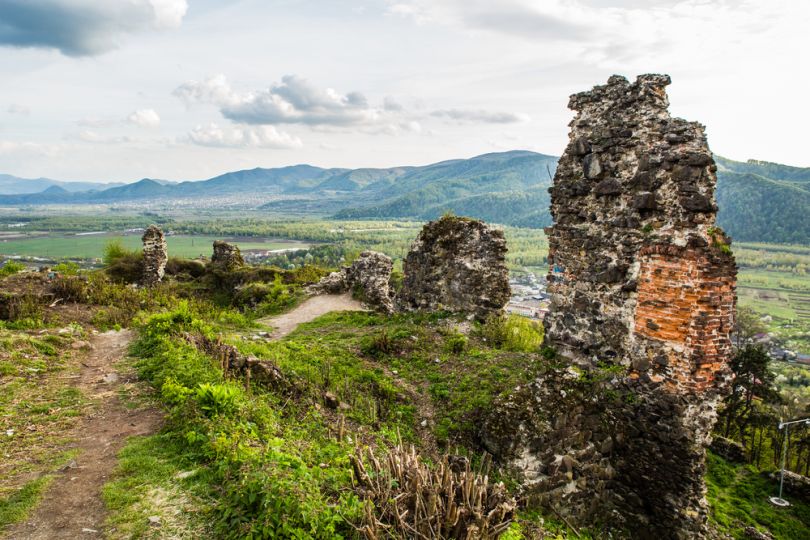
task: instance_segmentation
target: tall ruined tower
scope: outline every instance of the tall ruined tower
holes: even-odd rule
[[[541,366],[537,379],[497,401],[481,429],[482,442],[494,455],[521,475],[529,498],[579,523],[595,523],[636,539],[700,538],[704,534],[707,515],[704,480],[706,451],[719,402],[728,387],[735,299],[736,266],[725,235],[715,225],[715,166],[701,125],[670,117],[665,87],[671,80],[665,75],[642,75],[633,83],[614,75],[606,85],[572,96],[568,106],[578,112],[571,124],[570,142],[560,160],[551,190],[553,225],[548,231],[550,247],[548,280],[552,306],[545,319],[546,343],[558,352],[557,362]]]
[[[612,487],[621,506],[636,516],[652,536],[664,531],[679,538],[700,534],[705,517],[703,477],[704,448],[715,419],[717,402],[727,387],[735,300],[736,266],[725,235],[715,225],[716,168],[701,125],[670,117],[665,87],[671,82],[667,75],[640,75],[634,84],[619,76],[610,77],[607,84],[572,96],[568,106],[578,113],[571,123],[570,142],[559,163],[551,191],[554,226],[549,230],[550,266],[548,277],[552,305],[544,322],[548,341],[566,358],[584,369],[615,364],[626,367],[624,385],[641,403],[625,418],[627,435],[614,451],[611,460],[616,473]]]

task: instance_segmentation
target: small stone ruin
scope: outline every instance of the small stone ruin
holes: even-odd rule
[[[143,250],[143,273],[142,282],[144,286],[153,286],[161,281],[164,275],[166,264],[168,260],[167,251],[167,245],[163,231],[155,225],[150,225],[146,230],[142,236]]]
[[[568,106],[578,113],[571,123],[570,141],[558,166],[551,191],[554,226],[548,230],[550,310],[545,319],[546,343],[557,351],[564,368],[543,373],[534,384],[519,389],[498,404],[483,429],[483,439],[493,452],[522,472],[530,495],[578,522],[601,522],[639,538],[701,538],[705,533],[707,510],[704,481],[705,446],[709,443],[719,401],[728,389],[732,330],[735,307],[736,266],[726,237],[715,225],[716,168],[701,125],[670,117],[665,87],[671,82],[667,75],[640,75],[634,83],[614,75],[606,85],[572,96]]]
[[[389,281],[393,268],[393,262],[389,256],[373,251],[364,251],[352,264],[332,273],[325,277],[317,284],[309,288],[309,292],[313,294],[339,294],[352,291],[358,294],[364,302],[374,309],[386,313],[392,313],[394,309],[393,292],[390,287]]]
[[[232,269],[244,266],[245,262],[237,245],[218,240],[213,242],[213,252],[211,260],[212,265],[225,269]]]
[[[399,301],[403,308],[409,310],[442,311],[469,313],[484,320],[489,314],[501,312],[509,300],[510,290],[505,258],[507,249],[503,231],[492,228],[482,221],[454,216],[447,216],[426,224],[413,244],[403,264],[404,282]]]

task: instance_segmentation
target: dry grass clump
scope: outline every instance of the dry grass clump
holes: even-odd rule
[[[480,470],[472,471],[467,458],[445,455],[435,469],[422,462],[413,445],[408,449],[400,442],[381,462],[371,450],[357,449],[351,460],[354,474],[361,496],[371,503],[366,505],[362,526],[359,530],[367,540],[377,540],[388,538],[494,540],[508,529],[515,513],[516,501],[510,496],[502,483],[489,483],[487,459]]]

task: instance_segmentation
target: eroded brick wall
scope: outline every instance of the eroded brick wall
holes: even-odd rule
[[[728,361],[732,352],[730,336],[733,328],[736,297],[735,292],[735,269],[732,258],[723,254],[725,244],[685,248],[664,244],[644,247],[640,253],[640,267],[634,326],[634,332],[640,338],[645,338],[650,342],[638,355],[633,367],[652,369],[654,382],[661,382],[674,391],[703,393],[725,383],[729,375]]]

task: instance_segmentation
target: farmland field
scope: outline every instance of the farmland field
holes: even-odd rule
[[[75,234],[68,233],[63,234],[32,233],[23,237],[0,237],[0,255],[51,258],[101,258],[104,247],[110,241],[119,240],[126,248],[137,249],[141,247],[141,234],[130,234],[112,233],[90,234],[85,233]],[[243,251],[258,250],[268,251],[287,249],[303,249],[309,247],[308,243],[293,240],[254,238],[240,238],[217,236],[179,235],[167,237],[168,251],[173,256],[191,258],[201,256],[211,256],[213,240],[223,240],[236,242]]]
[[[213,215],[204,220],[194,216],[160,218],[163,228],[179,233],[167,237],[170,255],[185,257],[210,256],[215,238],[234,242],[244,251],[263,250],[303,249],[314,244],[330,244],[338,247],[337,255],[370,249],[388,254],[394,258],[397,269],[401,269],[401,261],[422,225],[415,221],[353,221],[272,219],[262,215],[247,213],[243,215]],[[772,317],[769,328],[795,350],[810,352],[810,246],[757,243],[734,243],[733,248],[739,267],[738,295],[740,305],[753,307],[760,315]],[[109,240],[120,239],[126,248],[137,249],[141,245],[139,233],[123,233],[126,228],[143,227],[157,216],[96,216],[89,213],[71,216],[46,216],[16,212],[7,216],[0,210],[0,257],[17,255],[52,259],[67,258],[99,258]],[[507,260],[511,271],[517,273],[529,270],[539,275],[545,274],[548,242],[542,229],[504,227],[509,249]],[[14,224],[22,222],[28,231],[13,230]],[[115,231],[97,234],[85,234],[100,230]],[[336,258],[329,265],[339,264]]]

